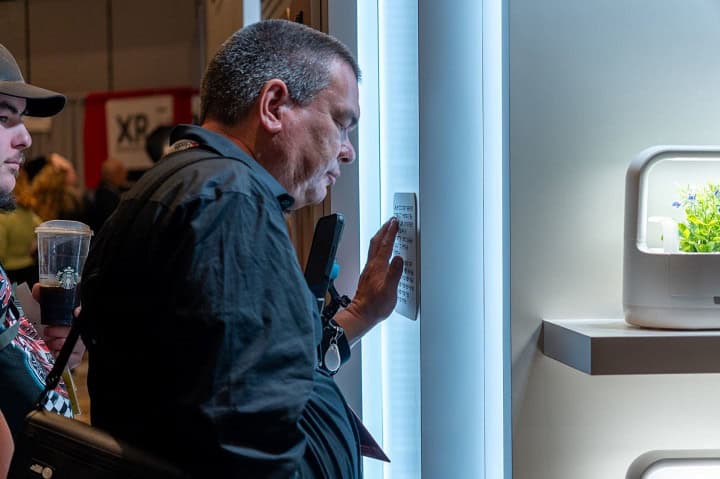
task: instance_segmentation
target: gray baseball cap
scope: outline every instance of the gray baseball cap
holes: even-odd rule
[[[0,44],[0,94],[3,94],[26,99],[27,103],[25,115],[37,117],[47,117],[52,116],[60,112],[64,107],[66,101],[66,97],[59,93],[31,85],[25,82],[20,69],[12,54],[4,46]]]

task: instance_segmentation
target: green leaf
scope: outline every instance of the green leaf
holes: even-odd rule
[[[707,182],[699,187],[687,184],[678,190],[682,199],[681,203],[687,219],[682,222],[678,222],[678,234],[680,241],[680,250],[685,251],[695,251],[699,252],[720,251],[720,202],[720,198],[714,194],[720,189],[720,183]],[[694,200],[687,199],[691,193],[695,196]]]
[[[691,233],[688,227],[683,223],[678,223],[678,227],[680,234],[683,238],[687,239],[690,237],[690,233]]]

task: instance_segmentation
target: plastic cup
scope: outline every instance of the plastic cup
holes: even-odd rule
[[[79,304],[79,292],[82,269],[88,254],[92,231],[88,225],[77,221],[53,220],[42,223],[36,228],[39,270],[41,321],[42,325],[59,325],[68,326],[72,324],[74,308]]]

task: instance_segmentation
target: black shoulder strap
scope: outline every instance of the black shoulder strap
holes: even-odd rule
[[[152,184],[145,188],[144,194],[139,198],[141,203],[147,200],[160,186],[164,182],[179,171],[187,167],[205,160],[225,158],[212,151],[206,149],[201,146],[196,147],[172,153],[165,157],[153,168],[146,173],[157,176]],[[227,158],[232,160],[243,161],[238,158]]]

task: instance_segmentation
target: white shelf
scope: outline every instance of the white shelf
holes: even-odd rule
[[[541,342],[544,354],[574,368],[591,375],[632,374],[720,373],[720,330],[695,331],[655,330],[635,327],[628,324],[622,319],[601,319],[555,320],[545,319],[543,323]]]

